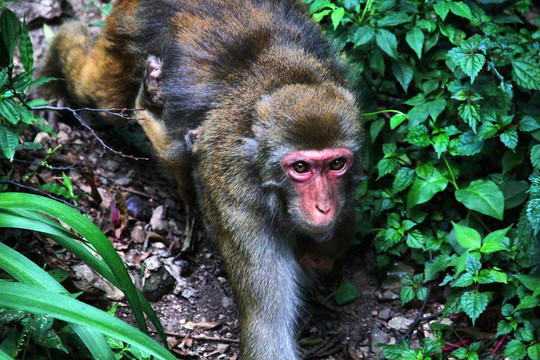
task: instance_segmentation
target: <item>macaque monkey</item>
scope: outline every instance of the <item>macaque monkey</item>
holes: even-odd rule
[[[204,220],[207,232],[219,247],[232,283],[240,313],[242,359],[273,360],[299,359],[295,338],[295,326],[301,303],[301,285],[307,268],[329,270],[334,255],[343,250],[355,234],[354,190],[360,178],[361,120],[353,95],[347,88],[343,67],[316,25],[311,21],[304,5],[295,0],[118,0],[100,36],[92,40],[82,25],[75,23],[63,25],[51,46],[41,74],[66,78],[66,83],[50,84],[50,96],[67,96],[79,105],[103,108],[140,108],[135,114],[163,162],[177,177],[180,195]]]

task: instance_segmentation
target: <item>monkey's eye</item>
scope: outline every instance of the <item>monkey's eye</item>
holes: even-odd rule
[[[299,161],[293,164],[292,165],[293,170],[297,173],[304,173],[308,171],[309,170],[309,166],[305,163],[301,161]]]
[[[336,171],[342,170],[346,163],[345,159],[341,158],[339,158],[332,161],[329,166],[331,170]]]

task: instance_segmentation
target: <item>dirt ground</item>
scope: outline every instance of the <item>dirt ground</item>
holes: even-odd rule
[[[88,213],[96,224],[104,231],[124,259],[135,279],[149,297],[169,337],[169,341],[176,353],[196,359],[236,359],[238,355],[238,319],[230,284],[218,251],[182,204],[175,190],[175,182],[151,155],[149,160],[135,160],[104,149],[91,132],[69,117],[51,116],[57,138],[40,132],[35,139],[47,148],[62,147],[48,161],[52,168],[35,166],[45,157],[44,153],[22,152],[17,154],[18,166],[13,180],[19,179],[30,170],[36,169],[35,185],[60,181],[64,172],[69,176],[79,197],[76,205]],[[311,345],[304,348],[307,358],[338,359],[378,359],[376,342],[392,343],[400,338],[416,315],[419,303],[405,310],[395,294],[399,294],[398,280],[382,289],[380,282],[386,276],[380,276],[370,260],[374,256],[367,239],[363,239],[362,244],[353,246],[343,259],[343,280],[353,284],[358,292],[358,299],[344,306],[337,306],[329,288],[309,298],[313,304],[300,321],[300,342]],[[35,61],[38,68],[47,46],[44,32],[53,31],[63,22],[75,18],[91,26],[91,31],[97,32],[109,5],[104,2],[84,0],[41,0],[7,4],[21,19],[25,16],[33,40]],[[59,249],[53,245],[42,255],[57,267],[74,270],[77,275],[76,285],[87,293],[87,298],[103,305],[103,293],[111,301],[123,301],[118,293],[96,278],[68,254],[59,255]],[[144,147],[149,145],[135,126],[117,129],[93,123],[96,134],[110,146],[127,154],[145,157]],[[127,307],[120,306],[117,315],[133,324]],[[429,335],[429,329],[420,327],[421,336]],[[427,307],[426,316],[440,308]],[[417,342],[418,334],[416,330],[411,341]]]

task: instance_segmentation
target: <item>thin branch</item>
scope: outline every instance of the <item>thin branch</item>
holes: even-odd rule
[[[31,110],[65,111],[70,111],[72,114],[82,126],[89,130],[102,146],[105,150],[104,153],[107,149],[112,152],[125,158],[129,158],[135,160],[149,160],[149,158],[143,157],[137,157],[130,155],[125,154],[120,151],[114,149],[109,146],[96,134],[95,130],[86,123],[80,115],[79,112],[81,111],[102,112],[113,116],[117,116],[125,119],[129,117],[124,113],[128,111],[139,110],[137,109],[129,109],[125,108],[119,109],[111,108],[113,109],[101,109],[85,108],[73,109],[68,107],[42,106],[30,107]]]

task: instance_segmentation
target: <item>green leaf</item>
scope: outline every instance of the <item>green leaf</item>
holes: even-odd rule
[[[378,178],[380,178],[392,172],[398,164],[398,162],[397,158],[384,158],[379,161],[377,165],[378,173]]]
[[[407,32],[406,36],[406,40],[410,47],[414,50],[420,60],[421,56],[422,58],[422,52],[424,40],[424,35],[421,29],[417,27],[413,27]]]
[[[532,291],[533,291],[533,295],[537,295],[540,294],[540,274],[536,274],[534,275],[514,275],[514,277],[518,279],[526,288]]]
[[[487,294],[476,291],[470,291],[464,293],[461,297],[460,306],[463,310],[471,319],[474,325],[476,320],[482,312],[483,313],[487,306],[489,301],[489,298]]]
[[[397,60],[397,40],[395,35],[391,32],[385,29],[379,29],[376,33],[376,42],[380,49],[394,59]]]
[[[473,274],[469,273],[463,273],[463,274],[458,277],[458,278],[451,282],[451,287],[466,287],[470,286],[473,282]]]
[[[345,9],[342,7],[338,7],[337,9],[333,10],[331,14],[331,18],[334,29],[335,30],[339,25],[345,14]]]
[[[479,135],[475,134],[470,130],[454,139],[450,140],[449,150],[450,154],[457,156],[472,156],[477,154],[481,152],[484,147],[484,142]]]
[[[15,125],[21,119],[19,106],[15,103],[13,99],[9,98],[0,99],[0,115],[2,116],[12,124]]]
[[[407,232],[407,239],[406,241],[407,245],[411,248],[420,249],[424,249],[424,238],[421,232],[417,229],[414,229]]]
[[[526,346],[520,341],[516,339],[512,339],[507,345],[504,352],[504,356],[514,360],[518,360],[522,359],[527,355]]]
[[[0,126],[0,149],[5,156],[10,161],[12,161],[15,153],[15,148],[18,143],[18,136],[16,132],[10,127],[6,126]]]
[[[449,3],[451,12],[458,16],[463,17],[469,20],[472,20],[472,15],[471,10],[469,6],[463,2],[457,1],[450,1]]]
[[[540,343],[537,343],[532,345],[527,349],[527,353],[531,360],[540,360]]]
[[[431,143],[427,127],[423,125],[420,125],[413,128],[409,131],[405,140],[413,145],[421,147],[428,147]]]
[[[464,121],[468,123],[471,128],[473,132],[476,132],[476,127],[480,120],[480,105],[475,103],[464,103],[459,106],[458,110],[458,114],[462,117]]]
[[[471,84],[474,83],[475,78],[485,65],[486,60],[484,55],[480,53],[472,53],[466,55],[459,64],[461,68],[471,79]]]
[[[445,190],[448,184],[448,180],[438,171],[434,170],[432,174],[428,178],[424,180],[417,177],[409,191],[407,198],[407,208],[411,208],[416,205],[424,203],[430,200],[437,193]]]
[[[497,331],[496,335],[497,337],[503,335],[511,333],[514,329],[511,323],[505,320],[500,320],[497,326]]]
[[[31,73],[33,72],[33,51],[32,42],[27,28],[26,21],[24,21],[21,30],[21,34],[19,42],[19,51],[22,65],[26,72]]]
[[[391,27],[405,23],[409,22],[410,20],[410,16],[405,12],[390,11],[381,19],[377,21],[377,26],[380,27]]]
[[[317,13],[313,14],[313,19],[318,22],[322,20],[325,16],[331,13],[332,11],[331,9],[327,9],[322,11],[321,11]]]
[[[400,59],[400,61],[392,62],[392,70],[395,77],[398,81],[406,93],[413,76],[414,70],[404,59]]]
[[[540,129],[540,121],[535,118],[531,116],[524,116],[521,120],[518,128],[520,131],[527,132],[531,132]]]
[[[413,183],[414,179],[415,172],[414,170],[409,168],[404,167],[400,169],[399,169],[396,174],[393,183],[392,190],[395,194],[405,189],[411,185]]]
[[[412,286],[406,286],[401,289],[400,298],[403,304],[405,304],[413,300],[415,295],[414,292],[414,290]]]
[[[17,44],[20,32],[20,24],[18,20],[16,15],[10,10],[6,8],[2,8],[2,13],[0,19],[0,25],[1,35],[3,42],[7,49],[10,61],[12,59],[14,50]]]
[[[450,140],[449,134],[445,132],[441,132],[433,137],[432,142],[435,150],[439,159],[440,159],[442,153],[446,151],[448,147]]]
[[[511,149],[515,149],[518,143],[518,134],[516,130],[514,129],[507,129],[500,135],[500,139],[503,144],[507,147]]]
[[[535,144],[537,145],[533,145],[531,149],[531,156],[530,154],[531,163],[536,169],[540,168],[540,144]]]
[[[461,246],[467,250],[473,250],[480,249],[482,244],[481,241],[481,235],[475,229],[452,222],[453,227],[455,232],[456,239]]]
[[[483,253],[491,253],[499,251],[508,251],[510,250],[504,241],[506,234],[511,227],[511,226],[507,227],[507,228],[494,231],[489,234],[484,238],[482,246],[480,250]]]
[[[446,106],[446,100],[444,99],[436,99],[438,100],[431,101],[427,103],[429,111],[429,113],[431,117],[434,121],[437,120],[438,116],[445,110]]]
[[[393,130],[398,126],[409,117],[405,114],[402,113],[393,115],[390,121],[390,126],[391,130]]]
[[[357,290],[353,284],[346,282],[342,281],[339,286],[335,293],[335,300],[337,304],[341,306],[352,302],[356,300],[358,296]]]
[[[518,85],[528,89],[536,90],[540,90],[540,67],[531,60],[527,59],[514,59],[510,61],[512,62],[512,75],[514,80]]]
[[[504,197],[501,191],[497,185],[491,181],[487,180],[476,180],[471,182],[469,186],[462,189],[456,190],[455,195],[457,200],[463,204],[469,209],[477,211],[481,213],[495,218],[499,220],[503,220],[504,206]]]
[[[439,15],[443,21],[444,21],[450,9],[448,2],[444,1],[439,1],[433,5],[433,7],[437,15]]]
[[[465,263],[465,269],[468,273],[472,274],[476,274],[481,268],[482,267],[482,263],[471,254],[467,254],[466,260]]]
[[[353,37],[354,47],[360,46],[365,44],[371,41],[375,36],[375,31],[373,27],[368,25],[365,25],[358,28]]]

